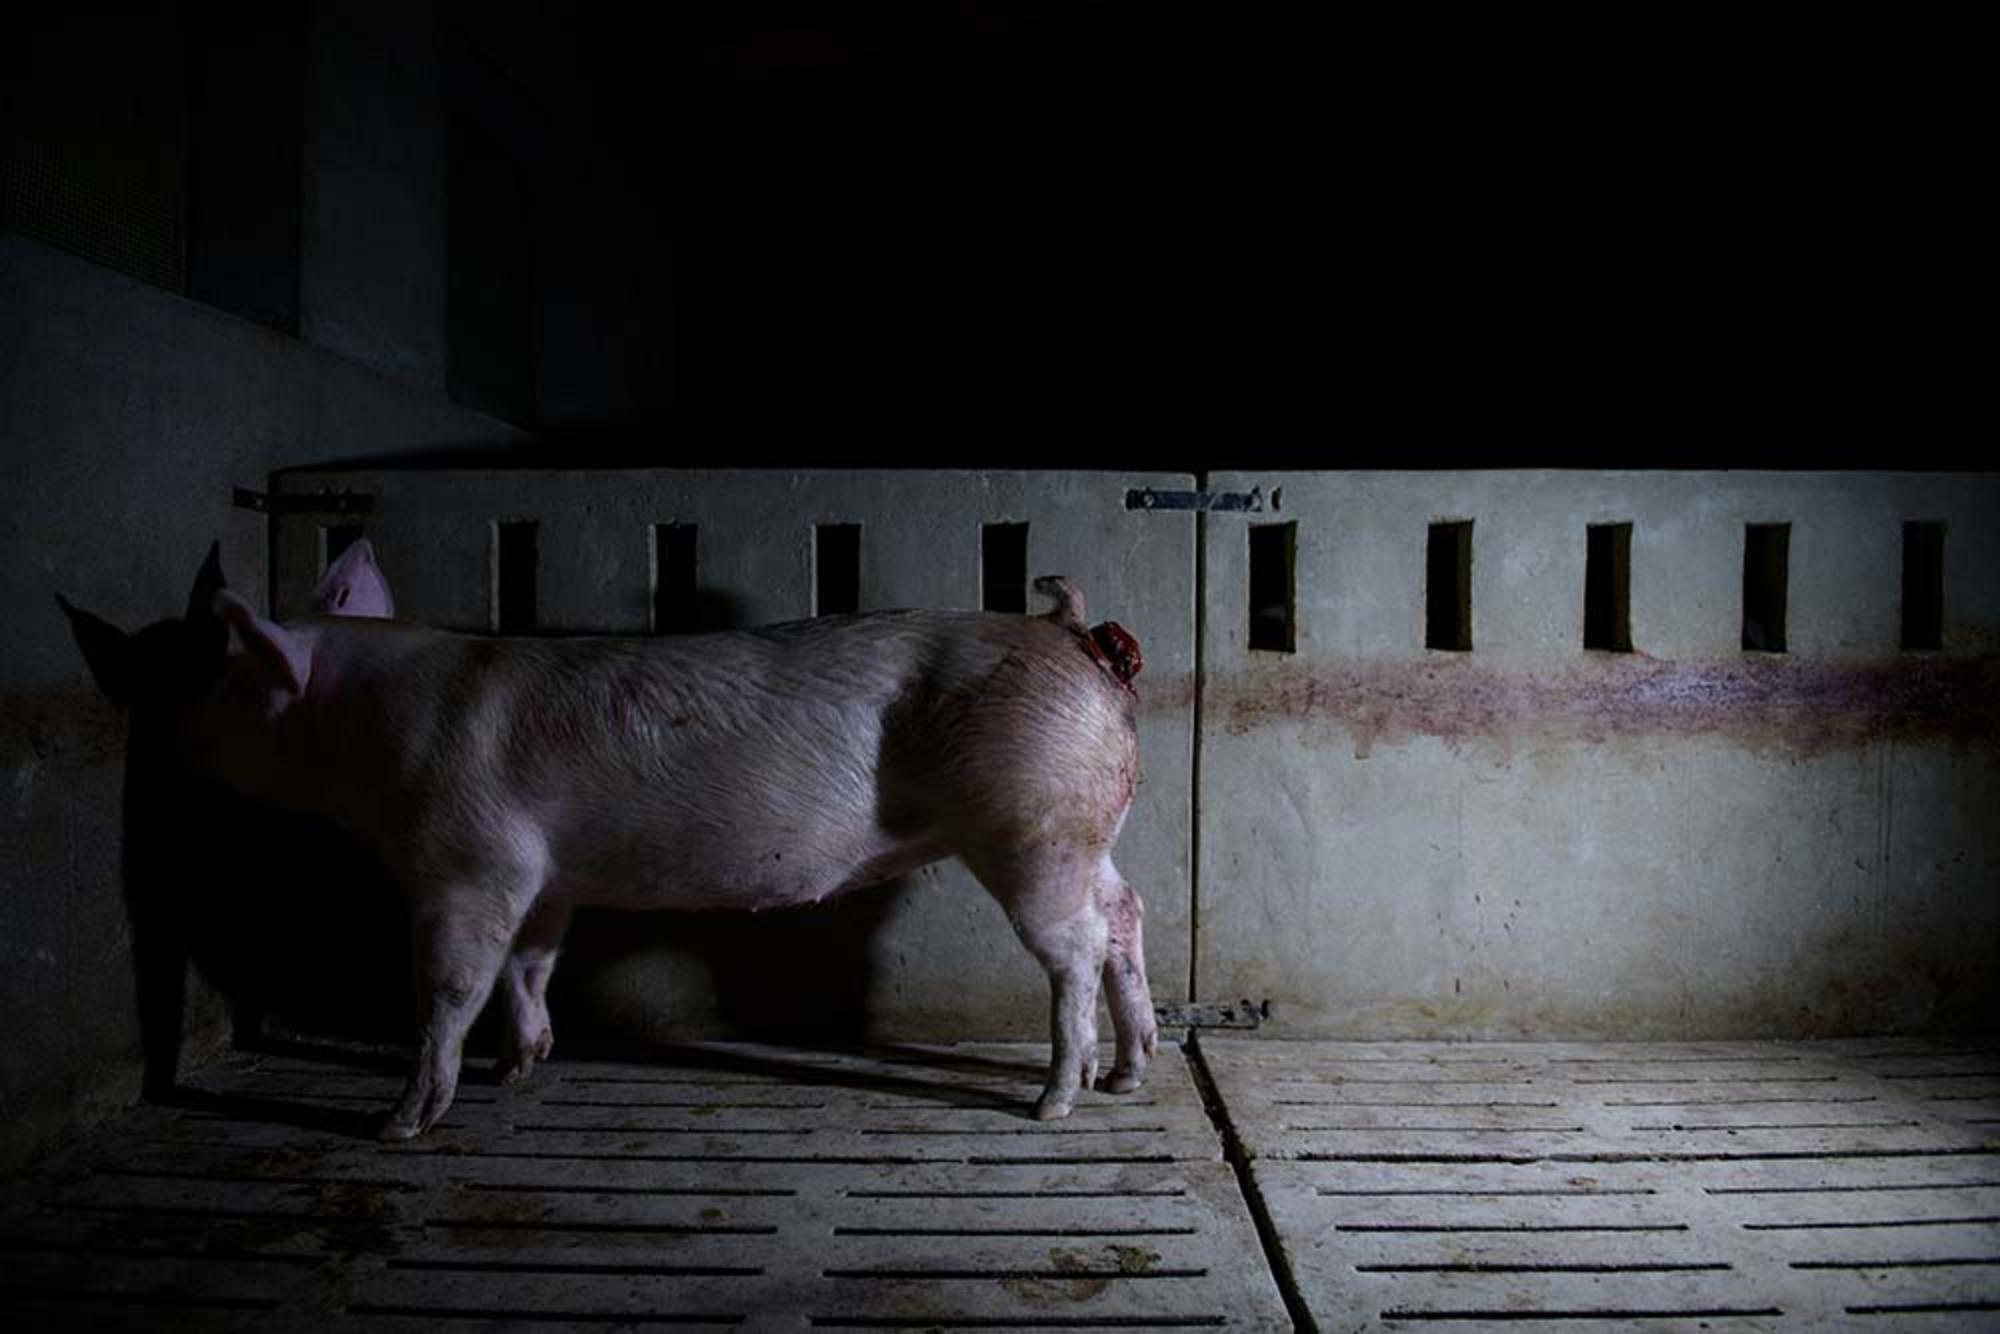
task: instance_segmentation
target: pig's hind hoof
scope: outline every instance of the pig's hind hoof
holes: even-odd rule
[[[1135,1070],[1122,1070],[1114,1069],[1100,1087],[1105,1093],[1122,1094],[1137,1090],[1143,1084],[1143,1072]]]
[[[535,1039],[504,1053],[498,1068],[498,1082],[503,1085],[513,1085],[525,1079],[532,1073],[538,1060],[545,1059],[552,1053],[553,1043],[552,1031],[545,1027]]]
[[[525,1080],[533,1073],[537,1063],[537,1056],[532,1053],[520,1053],[504,1061],[498,1069],[498,1082],[504,1086],[512,1086]]]

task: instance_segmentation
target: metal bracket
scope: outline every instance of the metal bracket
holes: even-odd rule
[[[1131,488],[1126,492],[1125,507],[1129,510],[1164,511],[1263,512],[1266,507],[1265,498],[1260,487],[1247,492],[1174,491],[1147,488]],[[1274,489],[1270,498],[1270,508],[1276,510],[1282,489]]]
[[[1257,1003],[1245,999],[1235,1003],[1202,1002],[1190,1003],[1170,1002],[1156,1003],[1154,1007],[1157,1020],[1161,1026],[1175,1028],[1221,1028],[1255,1030],[1272,1013],[1269,999]]]
[[[234,507],[272,515],[302,513],[329,514],[368,514],[373,512],[376,497],[367,493],[326,491],[303,494],[274,495],[239,486],[234,488],[232,502]]]

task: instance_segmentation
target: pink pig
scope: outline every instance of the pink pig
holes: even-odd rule
[[[365,540],[335,561],[311,601],[315,614],[283,626],[262,618],[225,586],[212,548],[182,619],[129,635],[62,601],[93,674],[140,726],[162,729],[192,769],[246,795],[330,817],[373,847],[410,897],[420,1043],[409,1085],[379,1133],[404,1140],[435,1124],[454,1099],[465,1035],[497,984],[506,1005],[502,1073],[512,1083],[553,1045],[544,993],[573,907],[766,909],[817,901],[957,854],[999,903],[1052,984],[1052,1064],[1034,1116],[1062,1118],[1097,1074],[1096,1009],[1101,977],[1117,1037],[1110,1092],[1135,1089],[1158,1039],[1142,955],[1140,900],[1110,860],[1138,775],[1133,692],[1138,646],[1113,627],[1086,630],[1081,595],[1061,577],[1035,581],[1057,604],[1046,616],[908,610],[822,618],[742,631],[670,638],[500,639],[454,634],[393,620],[393,601]]]

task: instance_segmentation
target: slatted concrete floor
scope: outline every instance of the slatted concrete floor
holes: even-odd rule
[[[1977,1330],[2000,1329],[2000,1053],[1914,1041],[1605,1045],[1288,1043],[1208,1037],[1201,1050],[1278,1240],[1282,1266],[1320,1329],[1535,1328]]]
[[[0,1324],[7,1328],[476,1329],[706,1325],[748,1328],[1057,1328],[1287,1325],[1272,1267],[1319,1328],[2000,1329],[2000,1054],[1930,1043],[1491,1045],[1302,1043],[1210,1036],[1197,1056],[1246,1170],[1233,1172],[1185,1058],[1166,1049],[1147,1090],[1130,1099],[1088,1095],[1071,1121],[1045,1127],[1023,1119],[1041,1077],[1042,1048],[966,1046],[842,1055],[734,1045],[684,1049],[640,1063],[554,1062],[516,1090],[469,1083],[443,1127],[410,1146],[378,1146],[364,1134],[401,1082],[394,1062],[357,1053],[235,1058],[196,1081],[186,1106],[142,1108],[13,1186],[0,1218]]]
[[[1044,1127],[1024,1115],[1042,1079],[1043,1047],[957,1047],[843,1056],[760,1047],[702,1047],[643,1064],[552,1062],[521,1088],[468,1085],[438,1130],[404,1147],[359,1138],[401,1084],[392,1061],[237,1057],[195,1081],[195,1106],[142,1108],[24,1182],[0,1223],[0,1326],[24,1327],[423,1330],[666,1326],[936,1328],[1147,1326],[1284,1328],[1288,1323],[1235,1177],[1180,1051],[1165,1048],[1145,1091],[1121,1098],[1089,1093],[1068,1121]]]

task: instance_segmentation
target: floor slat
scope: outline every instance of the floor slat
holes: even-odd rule
[[[1535,1044],[1308,1043],[1205,1037],[1200,1048],[1299,1296],[1323,1329],[1554,1328],[1985,1330],[2000,1327],[2000,1132],[1992,1122],[2000,1099],[1984,1095],[2000,1061],[1979,1049],[1901,1039],[1850,1043]]]
[[[647,1062],[551,1061],[518,1089],[481,1084],[476,1068],[443,1126],[410,1145],[378,1145],[365,1132],[401,1087],[396,1077],[355,1059],[231,1058],[172,1105],[144,1107],[39,1173],[25,1208],[0,1218],[0,1256],[13,1274],[0,1313],[113,1327],[261,1318],[263,1328],[354,1329],[693,1327],[780,1329],[939,1326],[1286,1328],[1288,1321],[1245,1203],[1181,1051],[1164,1048],[1145,1089],[1127,1099],[1087,1092],[1069,1120],[1044,1126],[1029,1119],[1045,1048],[968,1046],[835,1054],[721,1044],[683,1049]]]

